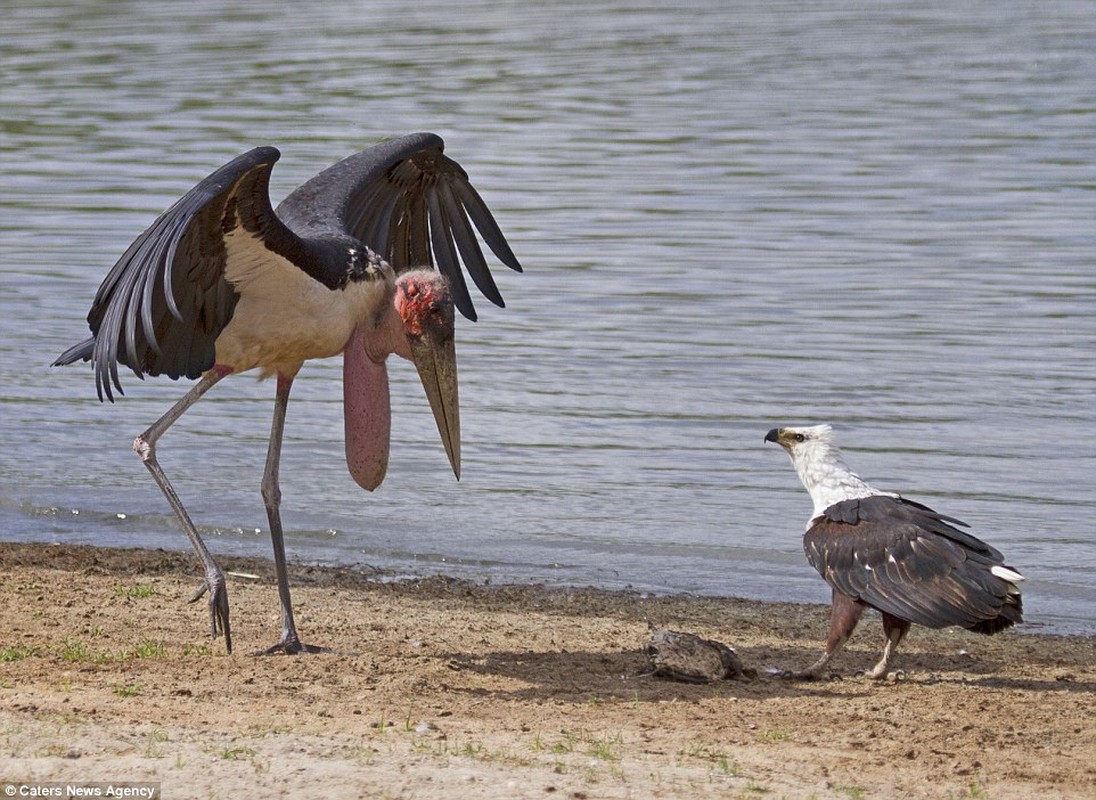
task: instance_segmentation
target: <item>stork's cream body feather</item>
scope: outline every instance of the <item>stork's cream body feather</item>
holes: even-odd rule
[[[262,241],[241,228],[224,238],[228,253],[226,277],[240,293],[235,313],[216,341],[216,363],[238,372],[261,367],[261,378],[272,374],[295,375],[305,360],[331,357],[342,352],[358,326],[377,317],[392,304],[392,269],[385,261],[370,269],[387,270],[386,280],[349,281],[342,289],[332,290],[310,276],[297,266],[266,248]],[[348,260],[356,254],[347,252]]]

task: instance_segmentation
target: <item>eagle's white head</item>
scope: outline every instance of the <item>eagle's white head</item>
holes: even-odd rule
[[[810,495],[814,505],[812,520],[833,504],[845,500],[878,495],[897,496],[892,493],[877,490],[853,472],[845,463],[841,452],[834,442],[831,425],[824,424],[815,426],[774,428],[767,433],[765,440],[777,443],[787,451],[802,482]]]

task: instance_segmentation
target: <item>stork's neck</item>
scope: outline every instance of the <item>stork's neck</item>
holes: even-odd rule
[[[371,328],[367,326],[360,328],[356,333],[369,358],[377,363],[383,363],[389,355],[394,353],[407,360],[413,359],[401,319],[394,307],[390,305],[385,310],[377,325]]]
[[[814,505],[812,519],[818,516],[833,504],[845,500],[887,494],[874,488],[852,471],[846,464],[839,449],[829,442],[809,441],[795,446],[790,453],[792,462]]]

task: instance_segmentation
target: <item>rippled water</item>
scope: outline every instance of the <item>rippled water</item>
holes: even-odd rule
[[[476,579],[561,582],[810,601],[829,598],[799,547],[810,505],[784,454],[761,439],[777,423],[833,422],[855,468],[868,479],[966,520],[1029,576],[1026,604],[1035,629],[1096,632],[1096,444],[1096,20],[1090,4],[733,4],[712,0],[677,9],[612,2],[353,3],[37,2],[5,3],[0,250],[0,539],[184,548],[184,540],[129,442],[184,391],[183,383],[130,380],[118,405],[99,405],[87,365],[60,370],[45,366],[86,331],[83,319],[99,281],[130,241],[166,206],[215,167],[255,144],[277,144],[284,154],[273,175],[275,201],[330,162],[388,135],[423,129],[440,132],[490,204],[527,270],[523,276],[496,269],[508,309],[479,302],[481,322],[459,326],[464,438],[463,481],[454,483],[411,366],[394,363],[394,449],[387,483],[372,496],[353,485],[342,461],[340,360],[308,364],[294,388],[282,467],[290,553],[301,560],[378,565],[414,573],[439,570]],[[217,553],[268,554],[259,488],[273,387],[243,377],[221,384],[161,442],[162,461]]]

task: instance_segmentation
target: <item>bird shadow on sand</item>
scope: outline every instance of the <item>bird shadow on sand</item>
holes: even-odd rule
[[[531,701],[555,700],[586,702],[594,698],[599,702],[631,703],[636,701],[693,700],[716,697],[745,696],[757,698],[784,696],[828,696],[838,694],[827,682],[797,682],[765,674],[753,679],[727,679],[706,683],[691,683],[660,678],[650,674],[647,660],[642,650],[611,652],[565,651],[541,652],[498,651],[475,654],[456,652],[439,654],[451,670],[479,675],[511,684],[509,688],[497,689],[451,686],[451,690],[514,700]],[[750,664],[748,651],[741,655]],[[847,689],[840,694],[848,697]]]
[[[981,675],[977,677],[955,676],[930,676],[918,681],[925,684],[938,683],[951,683],[1003,690],[1048,693],[1067,693],[1096,694],[1096,681],[1077,680],[1074,676],[1066,674],[1050,680],[1044,679],[1003,676],[999,675]]]

